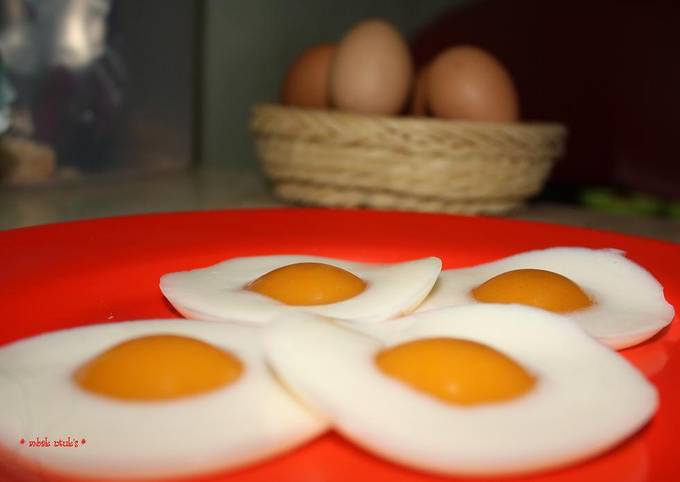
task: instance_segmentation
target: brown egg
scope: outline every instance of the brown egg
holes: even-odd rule
[[[412,62],[408,46],[396,28],[384,20],[374,19],[361,22],[352,28],[342,39],[335,54],[331,70],[331,97],[333,105],[343,110],[362,113],[391,115],[399,113],[406,102],[412,78]]]
[[[435,58],[428,69],[427,84],[427,96],[431,112],[437,117],[492,122],[510,122],[517,121],[519,117],[518,97],[512,78],[504,66],[491,54],[477,47],[461,46],[445,50]]]
[[[427,81],[429,65],[422,68],[418,73],[415,80],[410,104],[409,113],[415,116],[425,116],[429,113],[428,88]]]
[[[283,83],[281,95],[282,103],[290,105],[314,108],[327,108],[330,104],[329,82],[331,61],[336,48],[336,44],[324,43],[305,50],[290,66]]]

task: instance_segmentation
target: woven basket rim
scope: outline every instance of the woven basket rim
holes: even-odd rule
[[[469,212],[502,212],[539,191],[557,158],[562,156],[567,127],[555,122],[482,122],[401,116],[368,115],[342,111],[302,108],[261,102],[252,107],[250,127],[260,164],[266,176],[272,181],[276,194],[285,199],[323,205],[359,205],[374,206],[403,205],[415,209],[442,209]]]
[[[566,135],[568,130],[566,125],[558,122],[542,121],[494,122],[490,122],[450,119],[444,119],[429,117],[417,117],[408,115],[392,116],[373,114],[363,114],[339,110],[298,107],[266,102],[253,104],[251,112],[252,117],[259,115],[285,115],[295,111],[301,115],[305,113],[316,116],[323,116],[345,122],[357,121],[381,123],[389,122],[391,124],[406,128],[414,126],[427,126],[445,128],[474,128],[481,129],[488,128],[497,129],[502,128],[523,131],[540,129]]]

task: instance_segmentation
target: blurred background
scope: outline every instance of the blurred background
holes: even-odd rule
[[[2,109],[0,153],[0,228],[88,217],[153,211],[289,205],[272,194],[271,182],[263,175],[248,122],[255,103],[279,103],[283,79],[294,60],[307,48],[325,42],[337,42],[359,21],[379,17],[393,24],[407,41],[416,70],[428,64],[440,52],[454,45],[476,45],[495,55],[510,73],[517,89],[522,121],[546,121],[564,124],[568,130],[564,153],[541,188],[522,209],[508,214],[575,224],[587,211],[666,221],[674,237],[680,213],[680,169],[674,140],[680,121],[680,64],[676,58],[680,39],[680,6],[672,0],[579,0],[544,2],[537,0],[312,1],[256,0],[241,2],[225,0],[1,0],[0,47],[3,63],[0,102]],[[607,228],[599,216],[589,224]]]

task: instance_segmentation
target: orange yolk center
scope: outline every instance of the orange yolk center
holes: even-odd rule
[[[267,273],[250,283],[246,288],[247,289],[269,297],[289,305],[320,305],[343,301],[351,298],[361,293],[366,287],[366,283],[355,275],[341,268],[321,263],[314,263],[309,262],[294,264],[279,268]]]
[[[170,399],[199,394],[222,387],[238,379],[244,369],[242,363],[229,353],[202,341],[188,337],[172,335],[151,335],[125,341],[107,350],[80,367],[74,374],[75,382],[85,390],[101,395],[122,399],[135,400],[157,400]]]
[[[480,302],[493,303],[512,303],[530,305],[554,312],[561,313],[569,312],[588,307],[592,305],[592,301],[589,297],[578,285],[568,278],[559,274],[539,269],[518,269],[501,274],[492,278],[472,290],[473,297]]]
[[[535,383],[535,378],[509,357],[486,345],[467,340],[451,338],[429,338],[409,342],[381,351],[376,358],[376,363],[383,372],[409,385],[418,390],[449,403],[464,405],[472,405],[509,400],[520,396],[531,390]]]

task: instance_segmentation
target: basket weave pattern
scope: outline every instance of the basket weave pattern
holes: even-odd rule
[[[526,198],[539,192],[555,161],[562,153],[566,131],[562,126],[554,124],[496,124],[399,117],[368,116],[341,112],[303,109],[263,104],[255,107],[251,121],[251,129],[255,137],[257,154],[263,170],[272,181],[276,195],[286,200],[308,204],[341,207],[365,207],[465,213],[501,213],[522,204]]]

